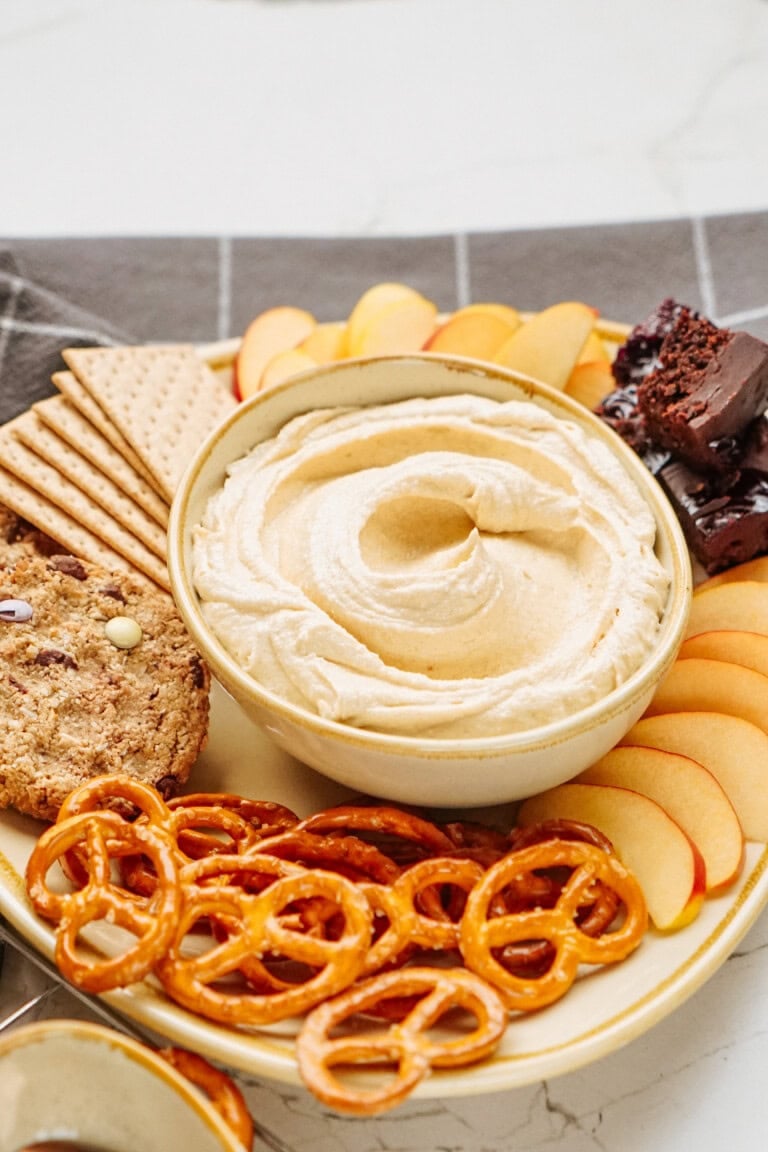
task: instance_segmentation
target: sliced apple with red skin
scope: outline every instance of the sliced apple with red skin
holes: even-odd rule
[[[685,638],[705,632],[720,630],[735,630],[768,634],[768,585],[758,580],[728,582],[694,591]]]
[[[460,310],[434,331],[424,344],[424,351],[448,353],[484,360],[491,360],[516,329],[492,312],[477,308],[470,311]]]
[[[684,641],[679,651],[679,658],[700,658],[720,660],[742,665],[768,676],[768,635],[758,633],[735,630],[716,630],[697,634]]]
[[[615,383],[611,372],[610,363],[604,359],[576,364],[564,388],[565,393],[578,401],[590,410],[594,409],[613,388]]]
[[[760,556],[733,567],[708,578],[699,585],[696,591],[700,592],[724,583],[731,583],[737,581],[755,581],[768,583],[768,556]]]
[[[720,712],[699,712],[661,714],[640,719],[628,732],[621,743],[648,746],[689,757],[703,765],[715,776],[726,792],[735,810],[747,839],[768,843],[768,734],[759,727],[743,719]]]
[[[744,857],[744,835],[736,812],[726,792],[714,775],[698,762],[683,755],[648,747],[627,745],[615,748],[575,778],[577,783],[613,785],[639,792],[658,803],[680,826],[700,851],[705,863],[707,892],[722,890],[734,882],[740,873]]]
[[[768,732],[768,677],[744,666],[724,661],[699,658],[677,659],[656,690],[645,714],[649,716],[679,711],[690,712],[718,711],[744,719]]]
[[[401,302],[422,298],[420,293],[409,286],[398,282],[382,282],[374,285],[363,293],[352,308],[347,321],[345,339],[343,347],[343,356],[356,356],[360,354],[356,349],[360,346],[363,332],[378,314]]]
[[[437,305],[415,292],[412,297],[400,299],[378,310],[354,338],[349,328],[347,336],[347,352],[350,357],[364,357],[386,355],[401,355],[421,351],[434,331],[437,314]]]
[[[554,305],[536,314],[516,331],[493,358],[497,364],[524,374],[559,389],[564,388],[594,326],[595,310],[582,303],[566,301]]]
[[[319,364],[335,362],[343,357],[346,337],[346,324],[344,321],[319,323],[297,347],[298,351],[304,352]]]
[[[316,325],[316,319],[307,311],[289,306],[278,306],[261,313],[250,323],[243,336],[234,366],[234,388],[237,399],[245,400],[260,390],[262,377],[267,364],[277,353],[294,348],[306,338]]]
[[[691,923],[699,913],[705,895],[706,871],[702,855],[687,835],[659,804],[638,792],[611,785],[568,783],[554,788],[523,802],[517,820],[525,826],[553,819],[573,820],[588,823],[608,837],[620,859],[634,874],[643,891],[651,920],[660,931],[673,931]]]
[[[268,361],[262,374],[259,391],[265,391],[309,369],[316,367],[317,363],[312,357],[299,349],[288,349],[277,353]]]

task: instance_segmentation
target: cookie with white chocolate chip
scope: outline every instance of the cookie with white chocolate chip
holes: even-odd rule
[[[11,560],[0,542],[0,805],[51,821],[69,792],[91,777],[112,772],[127,772],[159,789],[167,798],[180,790],[207,738],[210,677],[169,597],[136,576],[113,573],[69,555],[47,555],[16,549]]]

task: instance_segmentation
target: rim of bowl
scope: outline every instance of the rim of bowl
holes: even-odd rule
[[[242,1145],[211,1102],[183,1074],[150,1047],[126,1035],[104,1025],[85,1020],[56,1018],[33,1022],[16,1029],[0,1038],[0,1059],[24,1047],[34,1046],[52,1038],[66,1037],[72,1040],[103,1045],[118,1050],[166,1084],[179,1098],[181,1104],[194,1112],[218,1141],[223,1152],[244,1152]]]
[[[347,359],[309,369],[243,402],[206,437],[188,464],[171,505],[168,529],[168,568],[173,597],[182,619],[203,655],[225,688],[228,679],[246,696],[254,696],[261,706],[314,733],[389,753],[401,753],[427,760],[460,758],[482,752],[484,758],[555,746],[614,718],[640,699],[660,680],[675,659],[686,629],[692,592],[692,572],[689,552],[681,527],[667,496],[635,452],[601,419],[567,394],[521,373],[467,357],[428,353]],[[472,738],[426,738],[373,731],[329,720],[290,703],[265,688],[239,666],[204,621],[188,564],[190,524],[187,509],[207,460],[231,428],[298,385],[373,365],[436,363],[469,378],[465,392],[473,392],[472,377],[512,383],[529,399],[564,417],[572,417],[583,429],[605,442],[633,480],[654,515],[657,526],[657,555],[661,536],[671,583],[656,648],[627,680],[598,701],[555,722],[514,733]],[[308,403],[286,417],[279,426],[319,405]],[[360,408],[395,402],[374,398]]]

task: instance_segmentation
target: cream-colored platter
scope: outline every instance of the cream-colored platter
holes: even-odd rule
[[[668,936],[650,930],[635,953],[620,965],[583,974],[563,1000],[539,1013],[513,1018],[494,1057],[467,1069],[435,1072],[414,1092],[417,1097],[465,1096],[506,1090],[569,1072],[602,1058],[644,1033],[685,1001],[713,975],[746,934],[768,902],[768,847],[750,842],[740,879],[722,895],[708,898],[695,922]],[[189,790],[231,792],[284,803],[303,816],[349,796],[343,788],[291,758],[254,725],[219,685],[213,684],[210,741],[194,772]],[[299,1083],[293,1039],[297,1028],[286,1024],[262,1030],[240,1031],[208,1022],[167,1000],[156,983],[149,980],[103,997],[123,1017],[175,1044],[193,1049],[234,1069],[283,1082]],[[55,940],[51,929],[30,910],[24,887],[24,867],[43,825],[12,811],[0,811],[0,912],[29,944],[50,960]],[[239,341],[228,341],[201,347],[200,354],[218,372],[229,376]],[[613,353],[627,335],[626,326],[602,322],[598,327],[607,347]],[[511,813],[486,809],[471,816],[510,823]],[[441,796],[434,796],[435,812],[440,812]]]
[[[583,976],[560,1003],[528,1017],[513,1019],[494,1058],[466,1070],[436,1073],[419,1087],[416,1096],[446,1097],[499,1091],[568,1072],[603,1057],[644,1032],[682,1003],[717,970],[757,918],[768,899],[768,848],[750,843],[744,870],[737,884],[724,895],[708,899],[695,923],[667,937],[650,931],[635,954],[618,966]],[[210,743],[194,773],[195,790],[225,790],[286,803],[302,815],[347,797],[344,790],[281,752],[217,685],[213,687]],[[176,1044],[189,1047],[230,1067],[279,1081],[298,1082],[291,1031],[286,1025],[273,1030],[237,1031],[210,1023],[170,1003],[150,981],[104,997],[119,1013]],[[23,878],[25,865],[41,825],[8,810],[0,814],[0,911],[36,949],[49,958],[53,952],[53,934],[31,911],[26,900]]]

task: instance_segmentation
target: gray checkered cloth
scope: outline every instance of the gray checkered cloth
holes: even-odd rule
[[[66,367],[61,357],[62,348],[125,344],[136,342],[130,335],[27,279],[9,252],[0,250],[0,423],[7,421],[26,409],[33,403],[53,393],[52,374]]]

